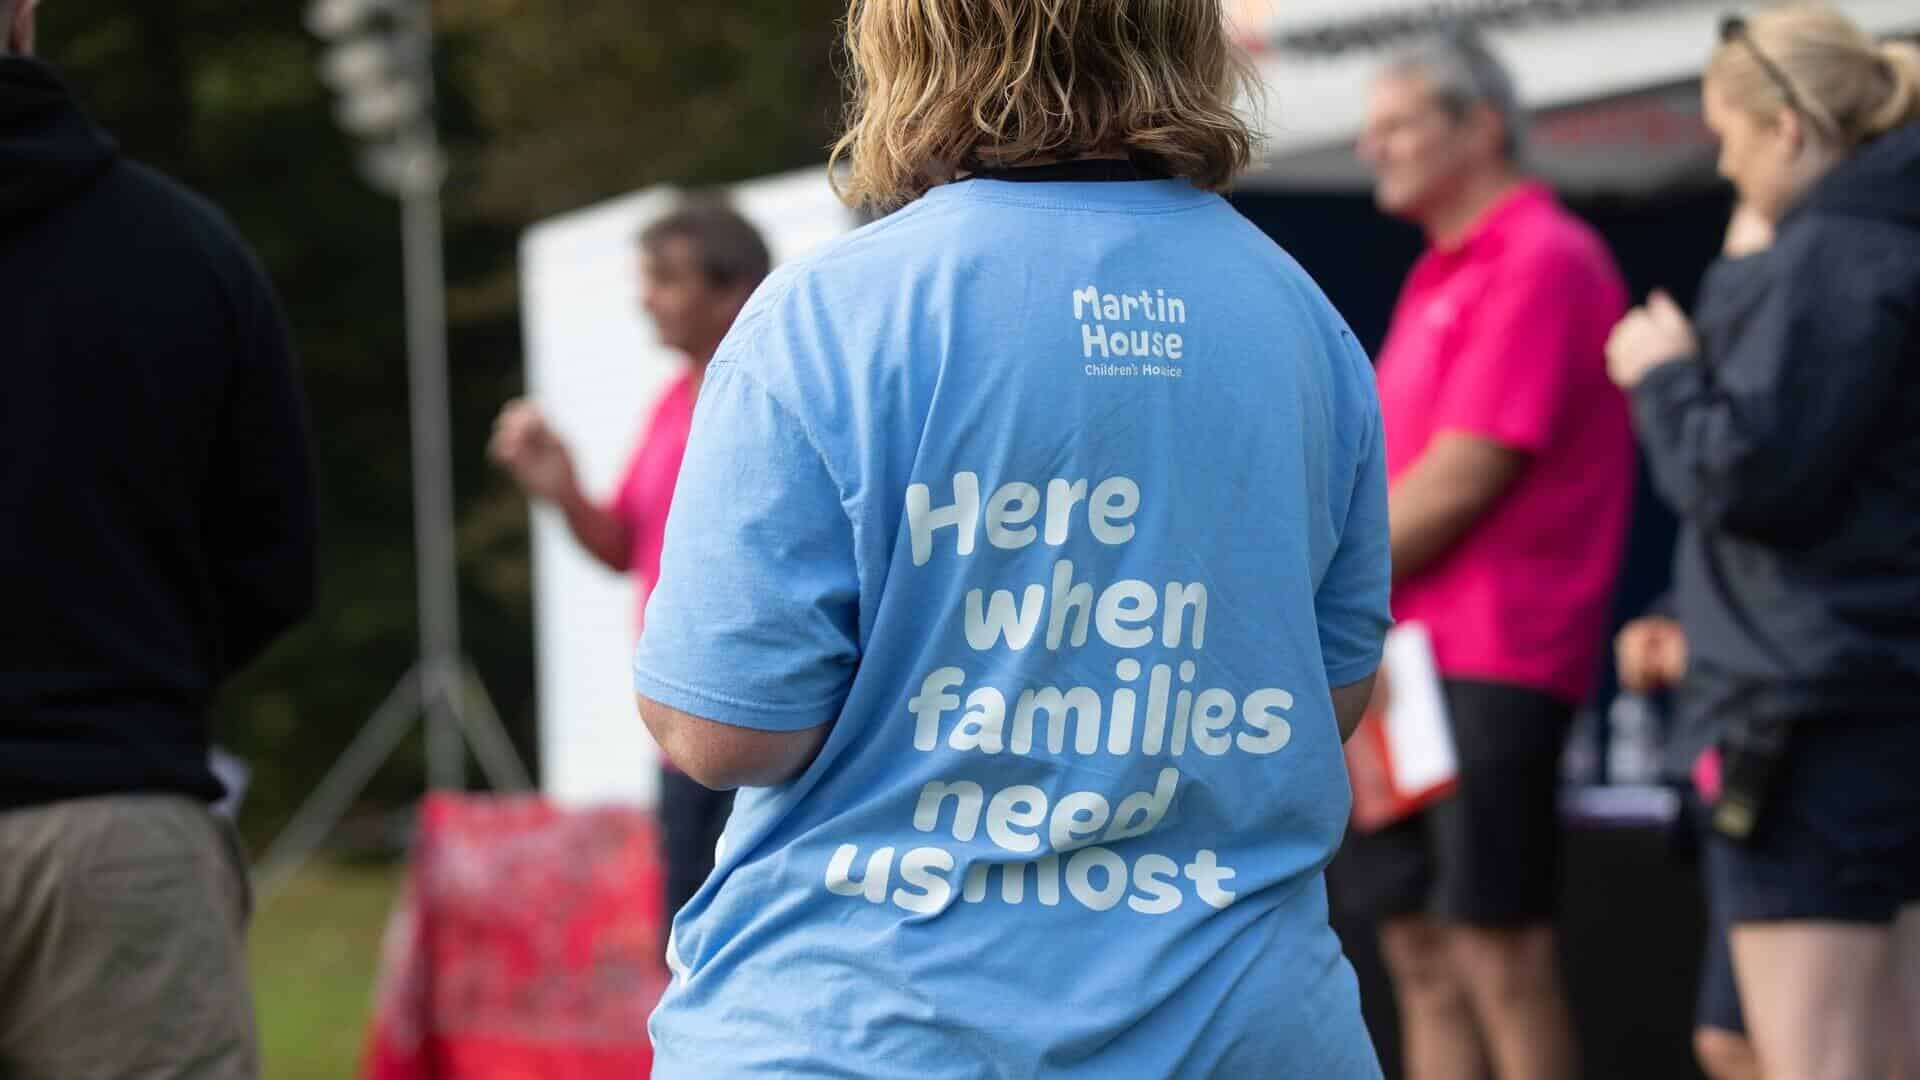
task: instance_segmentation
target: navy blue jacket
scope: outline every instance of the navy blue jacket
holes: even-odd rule
[[[1704,283],[1696,323],[1702,347],[1696,359],[1652,371],[1632,395],[1636,428],[1657,488],[1682,518],[1672,604],[1690,639],[1690,673],[1679,697],[1684,728],[1701,740],[1746,716],[1775,715],[1799,722],[1872,715],[1920,716],[1920,123],[1911,123],[1869,144],[1819,182],[1781,224],[1768,252],[1715,264]]]

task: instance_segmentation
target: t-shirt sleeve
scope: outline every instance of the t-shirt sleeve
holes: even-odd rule
[[[1330,687],[1346,686],[1366,678],[1379,667],[1385,635],[1392,622],[1390,610],[1391,561],[1384,435],[1377,397],[1369,379],[1351,395],[1355,404],[1341,421],[1358,427],[1361,433],[1354,453],[1347,460],[1351,468],[1339,541],[1314,598],[1322,653]],[[1360,347],[1349,340],[1351,351],[1358,355]]]
[[[754,376],[724,357],[724,348],[705,378],[667,526],[658,583],[648,603],[632,671],[636,692],[683,712],[731,725],[770,731],[799,731],[836,719],[858,662],[859,589],[852,528],[833,475],[805,426]]]
[[[1479,302],[1462,316],[1467,322],[1436,406],[1434,431],[1450,430],[1478,436],[1515,450],[1536,454],[1548,447],[1555,432],[1563,401],[1574,381],[1582,304],[1590,303],[1598,284],[1570,253],[1545,252],[1512,258],[1496,268]]]

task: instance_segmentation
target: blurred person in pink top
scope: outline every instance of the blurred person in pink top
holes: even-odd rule
[[[1381,947],[1401,1009],[1406,1075],[1417,1080],[1495,1075],[1503,1079],[1573,1077],[1578,1055],[1558,973],[1554,933],[1559,855],[1558,762],[1575,709],[1592,691],[1604,650],[1613,588],[1625,542],[1634,485],[1633,445],[1627,401],[1608,381],[1603,350],[1611,327],[1628,305],[1623,280],[1601,239],[1523,171],[1524,120],[1508,73],[1478,39],[1460,32],[1424,43],[1387,68],[1372,86],[1359,153],[1375,173],[1379,208],[1423,227],[1430,244],[1406,281],[1377,363],[1389,470],[1395,618],[1426,625],[1432,639],[1459,754],[1458,793],[1415,815],[1349,841],[1356,892],[1381,927]]]
[[[749,296],[770,270],[770,254],[758,230],[734,210],[718,202],[693,202],[651,223],[638,237],[642,307],[655,326],[660,341],[685,357],[686,368],[656,403],[619,484],[609,499],[597,502],[581,489],[568,443],[550,427],[533,402],[518,398],[506,404],[497,420],[488,453],[531,496],[559,507],[578,543],[614,571],[633,573],[637,583],[636,628],[658,577],[664,530],[704,371]],[[714,849],[731,807],[731,792],[710,792],[662,758],[659,812],[666,859],[666,916],[669,921],[712,871]]]

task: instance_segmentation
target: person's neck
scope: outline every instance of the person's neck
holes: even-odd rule
[[[1524,180],[1519,171],[1510,167],[1503,167],[1476,174],[1468,179],[1452,199],[1423,218],[1422,225],[1430,243],[1436,248],[1450,250],[1459,246],[1489,212]]]

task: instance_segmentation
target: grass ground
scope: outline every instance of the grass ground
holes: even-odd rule
[[[350,1080],[356,1073],[370,1009],[381,935],[404,870],[400,865],[350,865],[321,861],[309,865],[255,914],[250,943],[257,1013],[263,1046],[264,1080]]]

